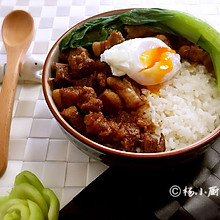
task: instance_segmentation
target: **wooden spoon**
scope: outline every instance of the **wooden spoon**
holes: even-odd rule
[[[29,47],[33,37],[34,31],[34,22],[32,16],[28,13],[22,10],[15,10],[8,14],[5,18],[2,25],[2,37],[5,47],[7,54],[7,61],[6,70],[4,78],[2,85],[0,96],[0,176],[2,176],[7,168],[9,139],[10,135],[10,131],[12,116],[13,107],[16,90],[17,83],[19,75],[19,70],[22,63],[24,57]]]

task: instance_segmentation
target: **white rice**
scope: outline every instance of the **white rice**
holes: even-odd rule
[[[193,143],[203,138],[212,132],[220,123],[220,94],[217,90],[217,86],[216,79],[209,73],[207,71],[205,67],[201,65],[191,65],[187,62],[183,62],[182,67],[178,74],[172,79],[162,85],[159,94],[152,93],[145,89],[142,91],[146,96],[150,106],[146,113],[151,115],[153,121],[157,127],[156,130],[156,135],[160,136],[161,132],[165,135],[167,151],[170,150],[178,149]]]

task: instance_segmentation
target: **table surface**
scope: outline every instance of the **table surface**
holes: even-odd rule
[[[17,88],[14,106],[10,137],[9,156],[9,160],[7,169],[5,173],[0,179],[0,195],[7,195],[13,185],[14,179],[17,174],[23,170],[28,170],[36,174],[46,187],[52,188],[58,197],[62,208],[74,197],[109,167],[100,162],[90,158],[77,149],[78,148],[68,141],[47,108],[42,91],[41,84],[35,84],[19,83]],[[76,23],[95,14],[115,9],[139,7],[156,7],[180,10],[190,13],[204,20],[220,31],[220,0],[157,0],[155,1],[143,0],[41,0],[0,0],[0,25],[7,14],[15,9],[21,9],[30,12],[34,18],[35,26],[35,35],[27,54],[27,56],[35,55],[44,61],[48,52],[58,37]],[[6,56],[5,49],[0,35],[0,65],[6,64]]]

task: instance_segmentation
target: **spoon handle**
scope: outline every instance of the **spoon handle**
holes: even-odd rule
[[[16,54],[11,54],[13,55],[8,54],[8,58],[7,63],[6,70],[0,94],[0,176],[2,176],[5,171],[7,167],[8,155],[9,139],[10,135],[10,131],[12,116],[14,101],[19,73],[19,65],[20,61],[19,56],[16,56]]]

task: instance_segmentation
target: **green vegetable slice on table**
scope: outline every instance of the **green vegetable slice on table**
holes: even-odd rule
[[[189,14],[179,11],[156,8],[152,8],[148,9],[135,9],[119,14],[103,17],[93,19],[86,22],[82,25],[78,27],[73,30],[62,39],[59,45],[59,48],[61,52],[71,48],[75,48],[80,46],[85,47],[90,46],[93,42],[106,40],[111,32],[114,30],[119,31],[123,30],[123,25],[145,25],[156,29],[161,31],[165,33],[173,34],[181,36],[198,45],[209,53],[213,63],[215,72],[217,79],[218,89],[220,92],[220,33],[208,24],[205,22]]]
[[[44,188],[44,187],[38,178],[32,173],[28,171],[24,171],[17,175],[15,179],[14,186],[8,196],[0,197],[0,219],[3,220],[57,220],[58,218],[60,205],[58,200],[56,196],[52,190],[48,188]]]

